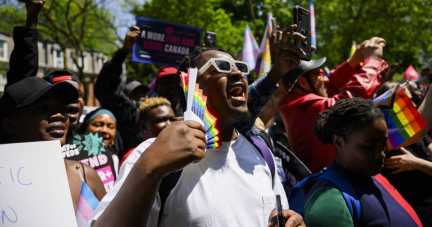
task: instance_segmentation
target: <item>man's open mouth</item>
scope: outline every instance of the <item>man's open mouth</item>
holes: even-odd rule
[[[245,93],[245,85],[242,83],[236,83],[234,84],[233,84],[229,87],[228,92],[227,92],[230,97],[227,97],[233,99],[234,101],[241,102],[246,102]]]

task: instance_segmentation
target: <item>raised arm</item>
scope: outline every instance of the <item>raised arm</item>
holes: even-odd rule
[[[30,1],[25,1],[26,9],[27,13],[26,26],[24,27],[14,27],[13,37],[14,43],[14,48],[11,54],[9,64],[10,68],[7,74],[7,82],[6,87],[11,85],[23,79],[28,77],[32,77],[36,76],[38,69],[38,50],[37,39],[38,31],[36,28],[39,13],[43,6],[46,0],[32,0]]]
[[[304,52],[298,47],[291,43],[291,40],[295,39],[299,40],[303,40],[305,37],[298,33],[293,31],[298,27],[294,24],[286,28],[282,33],[282,37],[277,46],[275,56],[275,63],[269,73],[259,78],[259,79],[249,86],[248,108],[254,118],[248,123],[236,124],[236,128],[240,133],[246,134],[251,130],[256,118],[260,115],[271,96],[278,88],[277,84],[286,73],[293,68],[295,68],[300,62],[299,55],[304,55]],[[312,51],[316,50],[315,46],[312,46]]]
[[[124,45],[121,49],[116,52],[112,60],[105,62],[98,76],[98,78],[95,84],[95,95],[99,101],[104,107],[109,109],[114,112],[110,107],[117,107],[118,102],[123,102],[131,101],[122,92],[118,92],[118,87],[121,81],[122,65],[129,52],[132,50],[133,46],[137,39],[140,32],[138,27],[133,26],[127,34],[125,38]]]

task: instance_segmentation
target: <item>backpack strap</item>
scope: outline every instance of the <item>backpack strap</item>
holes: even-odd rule
[[[348,181],[347,179],[337,172],[333,170],[327,170],[317,179],[326,179],[336,185],[336,186],[341,192],[345,200],[350,212],[353,219],[354,225],[354,226],[358,226],[360,218],[361,212],[361,206],[356,191]]]
[[[158,219],[158,227],[160,224],[160,222],[164,212],[164,206],[166,202],[167,198],[172,190],[176,185],[182,173],[182,170],[180,170],[176,172],[173,172],[169,174],[163,178],[159,187],[158,192],[161,200],[161,204]]]
[[[265,161],[269,167],[272,177],[272,182],[274,181],[275,173],[275,165],[273,157],[270,150],[264,142],[259,139],[255,137],[251,137],[246,135],[243,135],[258,151],[264,159]]]

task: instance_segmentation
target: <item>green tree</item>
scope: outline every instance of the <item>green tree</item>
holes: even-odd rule
[[[345,1],[331,0],[314,1],[316,20],[317,44],[318,49],[313,58],[327,57],[327,67],[334,68],[349,57],[349,53],[353,40],[358,43],[375,36],[383,37],[386,41],[386,45],[383,58],[388,62],[399,62],[401,71],[412,65],[418,69],[425,64],[432,64],[432,26],[428,15],[432,10],[432,1],[416,0],[408,1],[404,0],[382,1],[350,0]],[[143,5],[135,5],[132,13],[137,16],[151,18],[199,27],[207,31],[217,32],[217,45],[234,53],[242,48],[244,28],[248,23],[255,37],[259,43],[265,28],[268,12],[272,13],[277,19],[278,23],[283,28],[293,23],[292,14],[292,9],[296,4],[309,10],[309,0],[301,0],[286,1],[280,0],[250,0],[246,1],[234,0],[211,0],[207,1],[189,0],[160,0],[147,2]]]
[[[81,62],[79,59],[84,59],[84,51],[100,50],[106,53],[111,53],[115,50],[116,30],[112,23],[113,15],[103,7],[107,0],[95,1],[97,0],[53,0],[46,2],[39,16],[38,28],[40,32],[40,35],[43,40],[53,40],[60,46],[62,51],[66,54],[66,48],[73,48],[72,60],[77,69],[81,80],[85,83],[83,70],[85,62]],[[5,23],[0,22],[0,29],[11,32],[14,25],[23,25],[25,20],[25,13],[24,4],[17,3],[8,5],[3,4],[5,7],[0,8],[0,14],[6,18]],[[67,64],[66,55],[64,55],[65,60],[64,68],[69,70],[72,66]]]

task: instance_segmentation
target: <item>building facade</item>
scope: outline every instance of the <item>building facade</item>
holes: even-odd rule
[[[37,75],[38,77],[42,77],[47,73],[53,70],[65,69],[66,64],[68,69],[68,70],[78,75],[78,69],[76,65],[73,61],[74,50],[68,48],[65,52],[61,51],[60,45],[52,41],[46,40],[48,41],[38,41],[38,55],[39,67]],[[86,82],[85,91],[85,100],[87,106],[99,106],[99,104],[93,93],[94,84],[99,73],[102,68],[104,62],[109,59],[108,55],[99,51],[92,50],[84,52],[84,58],[78,58],[78,64],[83,67],[83,71]],[[11,34],[0,32],[0,98],[3,93],[7,80],[6,74],[9,67],[9,61],[10,55],[14,47],[13,39]],[[125,64],[123,64],[123,74],[125,74]],[[123,75],[124,80],[127,75]]]

